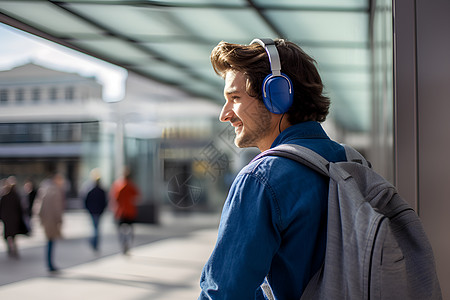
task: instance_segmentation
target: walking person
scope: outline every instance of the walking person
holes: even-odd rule
[[[99,227],[100,220],[105,208],[107,203],[106,194],[105,190],[101,186],[101,181],[99,175],[95,180],[95,185],[90,189],[86,195],[84,200],[85,206],[89,213],[90,214],[93,226],[93,235],[90,241],[91,246],[94,251],[98,251],[99,241],[100,238]]]
[[[16,179],[14,176],[10,176],[5,180],[3,188],[3,194],[0,199],[0,218],[3,222],[4,232],[4,236],[7,246],[8,255],[13,258],[19,258],[19,254],[16,239],[16,235],[23,234],[28,234],[28,229],[24,220],[24,211],[20,197],[16,190]]]
[[[114,213],[114,216],[118,226],[119,239],[122,249],[123,254],[127,254],[132,244],[134,234],[133,229],[133,224],[137,215],[137,207],[136,207],[140,193],[136,185],[131,181],[131,172],[127,169],[122,177],[116,180],[111,187],[111,207]]]
[[[25,192],[27,203],[27,214],[30,219],[32,216],[32,210],[34,203],[36,197],[37,191],[36,187],[34,183],[31,179],[27,179],[24,184],[23,188]]]
[[[307,167],[284,157],[267,156],[251,162],[241,170],[234,180],[223,208],[216,245],[202,272],[200,284],[201,292],[199,299],[267,299],[265,295],[279,299],[300,299],[307,284],[324,262],[326,244],[328,179]],[[332,162],[346,160],[344,148],[329,138],[321,126],[328,113],[330,101],[323,93],[323,85],[313,59],[295,44],[284,40],[256,39],[248,45],[233,44],[221,42],[212,50],[211,59],[214,70],[225,80],[224,94],[225,100],[219,119],[233,126],[235,134],[234,144],[238,147],[257,147],[261,152],[282,144],[295,144],[310,148]]]
[[[31,179],[27,179],[23,185],[23,189],[25,193],[26,198],[26,213],[27,211],[26,218],[26,222],[30,232],[33,230],[31,220],[33,216],[33,209],[34,203],[37,193],[37,189],[35,184]]]
[[[47,240],[47,246],[46,257],[47,267],[49,272],[57,272],[58,270],[54,263],[54,245],[56,240],[62,238],[61,229],[63,221],[63,215],[65,207],[65,182],[64,178],[61,174],[56,173],[49,179],[47,179],[42,182],[37,194],[36,201],[37,209],[41,224],[43,226]]]

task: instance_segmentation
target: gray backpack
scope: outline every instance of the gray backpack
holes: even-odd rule
[[[353,148],[345,146],[348,161],[331,163],[315,152],[302,146],[285,144],[263,152],[261,156],[272,155],[286,157],[301,163],[330,178],[328,201],[328,222],[326,252],[324,264],[307,285],[300,300],[313,299],[402,299],[442,299],[440,287],[435,268],[433,252],[417,214],[397,193],[396,188],[371,169],[365,159]]]

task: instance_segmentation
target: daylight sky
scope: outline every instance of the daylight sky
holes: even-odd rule
[[[64,47],[18,30],[0,23],[0,71],[7,70],[31,62],[50,68],[66,72],[77,73],[83,76],[94,76],[104,87],[103,96],[105,101],[118,101],[123,97],[124,89],[124,83],[127,76],[126,70],[111,64]]]

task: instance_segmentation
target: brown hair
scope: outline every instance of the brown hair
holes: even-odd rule
[[[276,39],[275,44],[279,53],[281,64],[281,71],[290,77],[293,84],[294,94],[294,99],[293,104],[287,113],[289,123],[294,124],[311,120],[321,122],[325,120],[329,110],[330,102],[329,98],[323,95],[323,83],[315,65],[315,60],[305,53],[300,47],[293,43],[280,39]],[[230,70],[235,70],[243,73],[247,77],[246,90],[247,94],[262,101],[262,85],[265,77],[271,73],[270,65],[268,56],[264,48],[258,44],[245,45],[233,44],[222,41],[212,50],[211,57],[212,65],[216,73],[222,77],[225,77],[226,72]]]

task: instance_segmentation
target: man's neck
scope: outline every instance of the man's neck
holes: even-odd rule
[[[267,150],[271,147],[273,143],[280,133],[284,131],[286,129],[292,125],[287,121],[286,117],[285,115],[283,119],[280,115],[271,126],[272,130],[270,132],[265,138],[261,139],[257,146],[260,151],[263,152]]]

